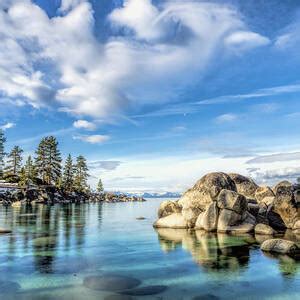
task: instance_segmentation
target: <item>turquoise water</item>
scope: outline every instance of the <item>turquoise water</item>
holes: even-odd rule
[[[262,253],[255,237],[248,235],[238,237],[221,234],[207,234],[200,231],[192,232],[181,230],[161,229],[157,231],[152,228],[152,224],[156,217],[157,208],[162,199],[150,199],[146,202],[126,203],[43,206],[15,208],[0,207],[0,228],[12,228],[13,234],[0,234],[0,299],[108,299],[252,299],[300,299],[300,264],[288,256],[273,256]],[[135,219],[140,216],[147,218],[143,220]]]

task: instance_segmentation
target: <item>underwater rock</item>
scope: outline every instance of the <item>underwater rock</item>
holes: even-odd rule
[[[21,287],[17,282],[9,281],[2,281],[1,279],[0,284],[0,294],[3,293],[11,293],[16,292],[21,289]]]
[[[118,294],[114,295],[110,295],[104,298],[104,300],[133,300],[133,298],[129,295],[123,295]]]
[[[147,286],[133,289],[120,292],[121,294],[135,296],[141,296],[154,295],[159,294],[163,292],[167,289],[167,286],[161,285],[153,285],[151,286]]]
[[[135,278],[125,276],[117,275],[95,275],[93,276],[89,276],[83,279],[83,285],[88,288],[94,290],[119,291],[126,290],[134,288],[141,284],[141,281]]]
[[[202,294],[204,295],[200,295],[193,297],[193,300],[217,300],[221,299],[221,298],[212,294]]]

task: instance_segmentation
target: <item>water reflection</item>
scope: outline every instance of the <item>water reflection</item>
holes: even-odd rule
[[[230,274],[244,272],[249,266],[250,250],[259,250],[259,244],[271,237],[269,236],[258,235],[254,236],[250,234],[236,235],[231,235],[220,233],[210,233],[199,230],[172,229],[164,228],[160,228],[156,229],[160,245],[163,251],[168,252],[181,248],[188,250],[195,262],[205,270],[208,272],[213,272],[217,273],[230,271]],[[280,271],[283,276],[295,276],[299,269],[298,259],[290,257],[286,255],[278,255],[262,252],[260,253],[269,258],[276,259]]]

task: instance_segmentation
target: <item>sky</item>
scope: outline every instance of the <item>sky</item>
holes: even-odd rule
[[[254,1],[234,0],[180,1],[142,0],[0,0],[0,125],[7,137],[7,151],[16,144],[24,148],[24,156],[33,155],[40,139],[48,135],[56,135],[63,156],[83,154],[88,160],[93,187],[100,176],[107,190],[132,192],[139,191],[167,191],[182,192],[206,173],[215,171],[236,172],[251,177],[261,184],[271,184],[284,179],[294,181],[300,173],[300,0],[258,0]]]

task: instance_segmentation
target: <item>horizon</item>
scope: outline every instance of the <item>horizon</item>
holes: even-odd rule
[[[91,176],[90,183],[94,188],[100,176],[106,190],[126,192],[183,192],[208,172],[239,173],[252,178],[259,184],[273,184],[284,179],[295,181],[300,175],[300,141],[299,137],[300,119],[300,70],[300,2],[275,0],[248,2],[241,0],[212,1],[108,0],[101,1],[73,0],[52,1],[40,0],[4,0],[0,5],[0,126],[7,136],[6,151],[17,145],[24,149],[23,157],[33,154],[43,136],[53,135],[57,138],[64,160],[70,152],[74,157],[82,154],[87,158]]]

